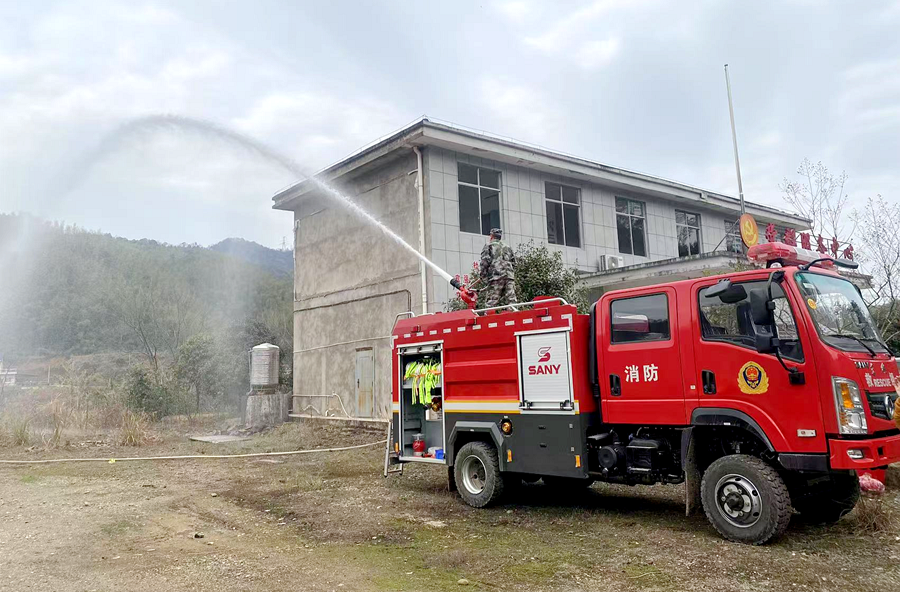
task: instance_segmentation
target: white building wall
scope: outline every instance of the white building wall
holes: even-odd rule
[[[621,192],[610,188],[434,147],[425,150],[426,187],[430,213],[430,245],[431,257],[437,265],[454,275],[469,273],[489,237],[481,235],[461,232],[459,227],[457,162],[461,162],[501,171],[501,224],[504,230],[504,240],[514,248],[530,240],[561,252],[566,264],[587,272],[599,271],[600,258],[606,254],[623,256],[626,266],[678,257],[674,202],[644,195]],[[582,248],[547,244],[545,185],[548,181],[576,187],[581,190],[581,216]],[[646,204],[647,258],[619,253],[614,201],[617,196],[639,200]],[[701,247],[703,252],[713,251],[724,236],[726,215],[700,209],[688,203],[684,209],[701,215]],[[435,273],[429,311],[442,310],[453,289]]]

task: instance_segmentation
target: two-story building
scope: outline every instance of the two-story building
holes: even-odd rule
[[[335,187],[450,274],[466,274],[478,258],[491,227],[504,228],[504,240],[513,247],[531,240],[559,250],[567,264],[582,271],[582,281],[594,297],[609,289],[641,285],[725,270],[742,252],[735,222],[740,214],[739,200],[733,197],[423,118],[320,172],[315,178]],[[376,227],[351,212],[314,181],[305,180],[276,194],[273,207],[295,213],[294,364],[294,415],[325,413],[386,419],[390,412],[390,332],[397,314],[409,310],[419,313],[441,311],[454,292],[448,283]],[[748,202],[745,209],[761,224],[806,229],[809,221],[778,209]]]

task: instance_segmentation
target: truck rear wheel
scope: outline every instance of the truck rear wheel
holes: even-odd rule
[[[707,517],[718,532],[728,540],[759,545],[764,544],[779,536],[786,530],[791,518],[791,502],[787,487],[777,471],[761,459],[747,455],[729,455],[716,460],[708,467],[703,476],[701,486],[702,503]]]
[[[483,442],[471,442],[464,445],[455,456],[454,471],[457,490],[465,502],[474,507],[481,508],[496,502],[503,495],[504,485],[504,480],[499,467],[499,459],[495,448]]]
[[[836,522],[854,508],[859,500],[860,494],[859,480],[856,474],[835,474],[830,477],[829,481],[814,488],[808,488],[792,496],[793,506],[799,513],[799,518],[804,522],[810,524],[831,524]]]

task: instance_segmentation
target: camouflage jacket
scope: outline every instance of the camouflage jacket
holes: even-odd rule
[[[501,279],[514,279],[516,260],[512,249],[500,240],[495,240],[486,244],[483,248],[481,253],[480,270],[481,276],[485,281],[489,281]]]

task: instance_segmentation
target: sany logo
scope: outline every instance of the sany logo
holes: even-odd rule
[[[529,375],[559,374],[561,365],[557,364],[547,364],[551,358],[551,347],[547,346],[548,347],[543,347],[538,350],[538,364],[527,367]]]
[[[552,347],[543,347],[538,350],[539,358],[537,363],[544,363],[549,361],[551,357],[550,351]]]

